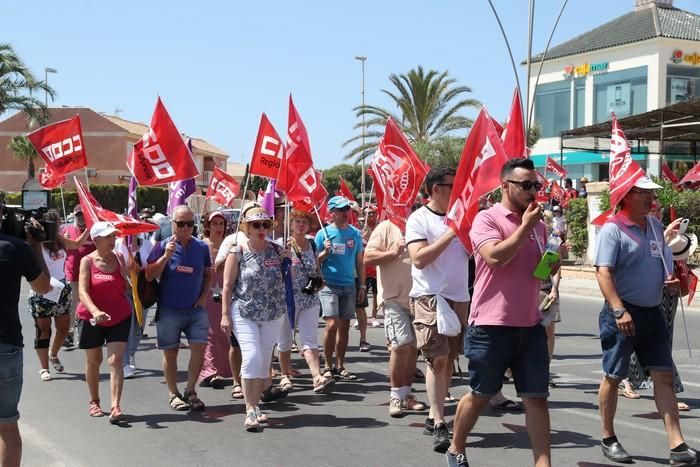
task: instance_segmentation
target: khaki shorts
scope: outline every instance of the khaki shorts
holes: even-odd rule
[[[416,346],[416,339],[414,330],[412,324],[412,317],[407,308],[395,303],[384,301],[381,306],[384,316],[384,324],[385,336],[387,340],[389,349],[393,350],[406,345]]]
[[[462,354],[464,346],[463,342],[464,328],[468,319],[469,302],[458,302],[447,300],[448,304],[454,310],[463,326],[462,332],[456,336],[448,336],[440,335],[437,330],[437,307],[434,294],[410,299],[410,313],[413,318],[413,326],[415,331],[418,348],[429,363],[434,357]]]

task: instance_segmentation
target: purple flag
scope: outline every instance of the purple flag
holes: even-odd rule
[[[167,215],[171,216],[174,209],[178,206],[186,204],[186,199],[196,191],[196,183],[194,178],[183,180],[176,182],[171,182],[169,185],[169,195],[167,209]],[[187,145],[191,153],[192,151],[192,146],[191,139],[188,139]]]
[[[267,186],[261,206],[267,211],[269,215],[274,217],[275,199],[275,191],[276,179],[270,179]]]

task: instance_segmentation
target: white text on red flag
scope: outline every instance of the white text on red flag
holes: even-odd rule
[[[53,177],[59,177],[83,168],[87,166],[87,160],[81,128],[79,115],[75,117],[48,125],[29,133],[27,137],[53,174]]]

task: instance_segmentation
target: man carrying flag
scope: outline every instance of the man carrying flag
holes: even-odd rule
[[[617,439],[614,427],[619,382],[627,377],[631,353],[635,352],[643,369],[649,373],[653,381],[656,406],[666,429],[670,451],[669,456],[671,464],[691,465],[698,461],[698,453],[685,443],[680,427],[677,400],[673,387],[672,371],[674,366],[671,350],[671,338],[662,307],[664,287],[672,294],[677,294],[679,281],[673,274],[672,250],[665,244],[663,227],[657,219],[649,215],[655,198],[655,190],[662,188],[645,176],[643,170],[631,157],[629,145],[613,114],[610,167],[610,195],[612,208],[620,204],[620,211],[606,222],[598,233],[595,262],[597,279],[605,301],[599,320],[604,375],[599,390],[599,404],[603,427],[601,446],[603,454],[612,461],[630,463],[634,460]]]

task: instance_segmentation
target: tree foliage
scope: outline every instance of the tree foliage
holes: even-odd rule
[[[588,243],[588,207],[586,198],[576,198],[569,201],[568,207],[564,210],[564,214],[568,228],[567,241],[570,245],[570,251],[577,257],[581,257],[585,255]]]
[[[26,161],[28,162],[27,171],[28,178],[34,178],[35,174],[35,169],[34,160],[38,155],[35,149],[26,136],[13,136],[9,142],[8,147],[12,152],[15,159]]]
[[[27,66],[23,63],[10,44],[0,42],[0,114],[13,110],[23,111],[30,119],[41,123],[45,123],[46,110],[45,105],[41,98],[46,93],[53,99],[56,92],[44,82],[36,79]]]

